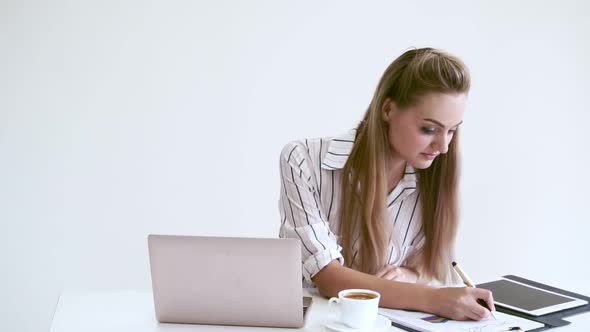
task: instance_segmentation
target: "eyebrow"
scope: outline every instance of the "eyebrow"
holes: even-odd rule
[[[443,128],[445,128],[445,126],[441,123],[440,122],[433,119],[427,118],[423,119],[426,121],[432,122],[439,126]],[[459,123],[454,126],[450,127],[451,128],[457,127],[458,126],[462,124],[463,122],[464,121],[460,121]]]

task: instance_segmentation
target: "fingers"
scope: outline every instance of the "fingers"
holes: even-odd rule
[[[377,277],[389,280],[392,280],[398,276],[398,268],[395,267],[390,265],[387,265],[384,267],[375,274]]]
[[[413,270],[409,268],[403,267],[397,267],[390,265],[386,265],[374,275],[378,277],[387,280],[394,280],[404,282],[411,282],[415,283],[418,279],[418,273]]]
[[[490,310],[491,311],[495,311],[495,307],[492,292],[488,290],[479,288],[474,288],[475,292],[474,293],[477,298],[483,300],[487,306]]]
[[[405,267],[400,268],[400,269],[403,275],[404,276],[403,281],[411,283],[417,283],[419,279],[419,273],[413,269]]]
[[[471,306],[471,308],[469,309],[467,314],[468,318],[477,321],[487,318],[490,314],[490,312],[479,304],[475,303],[475,306]]]
[[[390,280],[394,280],[398,279],[399,275],[399,273],[398,269],[394,268],[395,269],[392,269],[387,273],[383,276],[383,279]]]
[[[440,310],[437,314],[457,320],[473,320],[477,321],[488,318],[491,315],[489,310],[482,305],[489,303],[490,309],[495,310],[493,303],[493,298],[491,292],[488,290],[469,287],[449,287],[447,288],[441,288],[436,299],[440,304]],[[478,304],[479,300],[482,304]]]
[[[491,291],[484,289],[474,288],[470,288],[470,294],[472,298],[470,311],[471,315],[470,318],[476,320],[480,320],[486,318],[490,315],[490,311],[495,309],[493,302],[493,299]]]
[[[386,274],[388,273],[391,267],[390,265],[385,265],[384,267],[375,274],[375,276],[381,278]]]
[[[387,273],[384,274],[382,278],[388,280],[392,280],[397,279],[398,275],[399,277],[399,272],[398,268],[390,266],[390,267],[387,272]]]
[[[487,291],[488,295],[482,298],[487,304],[489,309],[492,311],[496,311],[494,303],[493,295],[491,291]]]

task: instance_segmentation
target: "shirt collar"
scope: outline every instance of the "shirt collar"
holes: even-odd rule
[[[343,168],[352,150],[356,135],[356,129],[352,129],[342,135],[334,137],[330,140],[328,150],[321,163],[321,168],[328,170],[339,170]],[[416,187],[417,180],[415,168],[408,163],[406,164],[404,175],[400,182],[403,187]]]

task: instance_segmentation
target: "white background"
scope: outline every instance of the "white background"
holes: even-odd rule
[[[588,152],[590,69],[590,5],[584,1],[399,1],[365,2],[329,1],[0,1],[0,318],[2,331],[47,331],[61,290],[150,288],[146,235],[152,233],[274,237],[278,233],[279,153],[285,143],[296,138],[337,135],[353,127],[360,120],[387,65],[409,47],[439,47],[461,57],[472,70],[472,89],[463,129],[462,223],[458,237],[457,258],[475,281],[510,273],[560,285],[587,282],[590,226]]]

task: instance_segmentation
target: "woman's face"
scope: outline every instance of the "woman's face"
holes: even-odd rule
[[[453,138],[453,134],[462,121],[466,106],[466,93],[452,94],[432,92],[422,96],[416,105],[400,110],[395,103],[389,99],[386,100],[383,110],[383,119],[389,123],[389,139],[394,160],[404,160],[414,167],[420,169],[428,168],[436,157],[447,152],[449,144]]]

